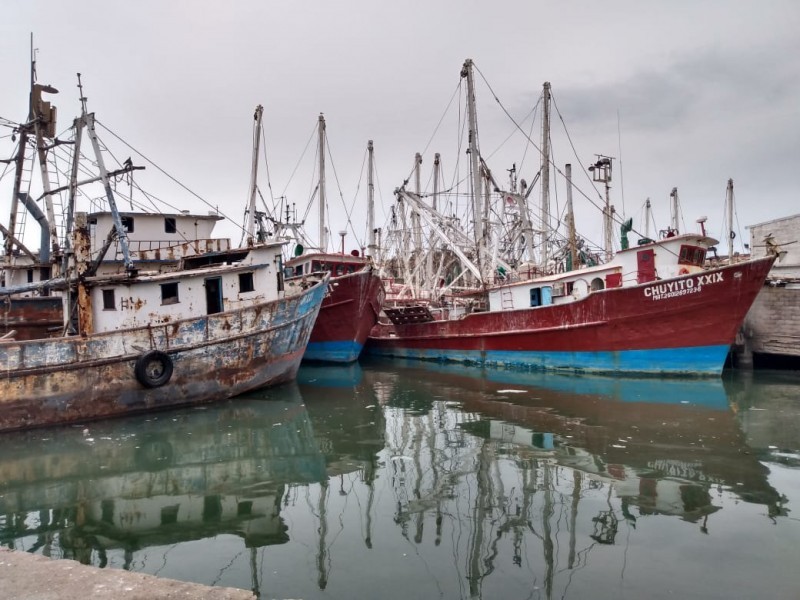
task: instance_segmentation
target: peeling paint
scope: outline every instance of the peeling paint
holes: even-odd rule
[[[231,311],[162,324],[87,335],[24,341],[0,342],[0,430],[17,429],[102,418],[176,406],[221,400],[235,396],[249,390],[290,380],[294,378],[319,310],[327,283],[326,279],[297,295]],[[144,352],[150,350],[165,351],[173,366],[173,375],[165,385],[152,388],[145,387],[135,378],[135,365]]]

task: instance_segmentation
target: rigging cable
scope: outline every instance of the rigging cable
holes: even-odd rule
[[[130,149],[135,152],[160,172],[182,188],[236,226],[242,228],[239,224],[217,208],[212,205],[198,194],[179,181],[160,167],[147,157],[133,147],[104,125],[98,121],[95,121],[102,127]]]

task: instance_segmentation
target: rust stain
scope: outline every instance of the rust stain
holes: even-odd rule
[[[307,294],[217,316],[185,319],[161,329],[148,327],[54,340],[0,343],[0,363],[7,369],[0,377],[0,430],[23,429],[67,422],[82,421],[225,399],[256,388],[290,380],[295,376],[322,298],[322,289],[318,288]],[[142,352],[153,347],[154,340],[162,349],[165,344],[175,372],[167,384],[155,388],[146,388],[135,378],[134,367]],[[176,331],[180,323],[180,335],[170,335],[168,331]],[[263,316],[259,319],[252,318],[257,311]]]

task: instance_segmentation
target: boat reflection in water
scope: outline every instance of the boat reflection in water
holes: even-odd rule
[[[251,589],[264,598],[297,597],[468,598],[757,597],[765,580],[776,597],[792,597],[792,557],[781,552],[800,543],[798,527],[785,516],[792,503],[771,481],[780,470],[796,468],[791,434],[780,439],[780,462],[768,443],[754,448],[751,441],[772,439],[767,410],[751,412],[764,388],[754,382],[645,380],[566,376],[399,361],[367,361],[363,365],[302,367],[296,383],[215,406],[72,427],[0,435],[0,544],[21,550],[203,583]],[[781,431],[797,431],[799,408],[781,412]],[[786,398],[800,390],[800,381],[783,390]]]
[[[9,433],[0,439],[0,543],[8,547],[91,564],[152,572],[160,565],[150,564],[150,548],[168,548],[227,535],[238,536],[247,549],[288,542],[288,528],[280,517],[280,504],[285,496],[287,484],[308,484],[326,480],[325,461],[317,446],[308,416],[294,385],[280,388],[273,402],[241,398],[226,404],[88,424],[84,426]],[[181,578],[193,580],[191,571]]]

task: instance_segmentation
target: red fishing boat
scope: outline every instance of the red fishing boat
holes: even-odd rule
[[[326,131],[324,115],[320,115],[318,121],[319,182],[317,186],[319,210],[319,229],[318,242],[312,245],[307,236],[303,224],[293,220],[287,203],[283,220],[271,218],[274,229],[273,236],[278,239],[294,239],[297,243],[294,248],[294,256],[284,262],[287,281],[325,272],[330,274],[329,290],[315,324],[303,360],[308,361],[320,361],[336,363],[349,363],[358,360],[371,329],[377,322],[384,296],[383,284],[372,258],[354,249],[350,254],[345,254],[345,231],[341,231],[341,252],[327,252],[329,233],[326,224],[325,165]],[[373,145],[370,140],[367,147],[369,159],[368,178],[368,250],[371,254],[376,249],[374,224]],[[256,145],[254,155],[254,172],[258,150]],[[276,209],[275,214],[280,215],[282,211]]]
[[[286,266],[294,276],[325,272],[331,273],[328,295],[323,302],[304,355],[304,360],[346,363],[358,360],[370,331],[377,321],[383,299],[383,285],[376,269],[369,258],[358,255],[311,253],[287,261]]]
[[[529,193],[523,179],[517,187],[516,169],[511,169],[510,189],[504,192],[485,163],[478,146],[472,61],[467,59],[460,75],[466,79],[472,214],[461,222],[472,224],[472,235],[451,225],[455,221],[436,211],[436,191],[429,200],[402,187],[397,190],[399,212],[407,207],[427,225],[429,232],[459,258],[461,267],[456,279],[472,281],[471,289],[448,295],[440,279],[428,280],[427,293],[414,303],[404,299],[386,303],[383,320],[372,330],[367,345],[368,353],[387,356],[544,369],[613,373],[719,375],[731,345],[775,258],[770,256],[706,268],[706,255],[718,242],[705,234],[703,218],[699,219],[701,234],[678,234],[677,219],[654,241],[645,233],[634,248],[628,248],[627,234],[632,231],[632,220],[621,223],[622,251],[612,253],[612,228],[615,212],[609,201],[612,159],[602,155],[588,168],[595,182],[605,183],[604,230],[604,259],[590,254],[576,236],[572,206],[571,166],[566,164],[568,236],[558,239],[549,214],[550,83],[545,83],[542,99],[542,127],[541,168],[535,179],[541,179],[541,219],[535,224],[526,203]],[[414,269],[421,272],[426,264],[416,250]]]
[[[702,267],[707,249],[717,241],[702,235],[680,235],[619,252],[609,263],[565,273],[494,286],[475,296],[473,305],[436,307],[428,305],[385,307],[387,319],[374,328],[368,341],[368,352],[378,355],[560,370],[652,374],[719,375],[732,342],[776,258],[771,256],[708,269]]]

